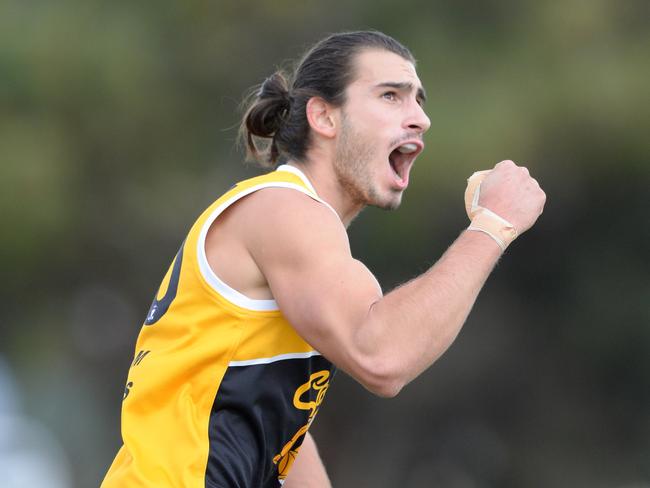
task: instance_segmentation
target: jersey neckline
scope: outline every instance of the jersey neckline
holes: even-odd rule
[[[286,164],[281,164],[275,171],[282,171],[289,172],[299,177],[302,181],[314,195],[318,196],[317,192],[311,182],[308,178],[303,171],[296,167]]]
[[[341,218],[336,210],[327,202],[319,196],[313,185],[309,179],[304,173],[303,171],[296,167],[288,164],[283,164],[278,166],[275,171],[284,172],[288,172],[293,174],[297,176],[313,195],[312,196],[315,200],[319,201],[332,211],[336,216],[339,221]]]

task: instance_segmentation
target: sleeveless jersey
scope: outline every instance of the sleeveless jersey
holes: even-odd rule
[[[161,487],[196,488],[268,488],[281,486],[323,399],[335,370],[333,365],[298,335],[279,310],[275,301],[251,299],[228,286],[211,269],[206,258],[205,241],[209,227],[222,212],[236,201],[262,188],[279,187],[300,191],[330,207],[319,198],[304,174],[294,167],[283,165],[274,172],[238,183],[209,207],[193,225],[164,278],[145,320],[136,343],[135,356],[129,371],[122,406],[122,437],[123,443],[102,484],[102,488]]]

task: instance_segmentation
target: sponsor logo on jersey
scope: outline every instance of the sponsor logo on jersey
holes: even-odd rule
[[[299,445],[294,448],[298,441],[302,439],[307,432],[311,423],[315,417],[329,387],[330,373],[328,370],[322,370],[312,374],[307,382],[297,388],[294,394],[293,402],[294,407],[300,410],[309,410],[308,422],[298,429],[290,441],[286,443],[280,453],[273,457],[273,461],[278,467],[278,479],[282,485],[286,478],[295,459],[298,453]],[[312,391],[316,393],[315,400],[310,400]]]

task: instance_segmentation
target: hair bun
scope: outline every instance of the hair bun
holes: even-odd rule
[[[281,127],[289,112],[291,103],[288,88],[288,84],[286,79],[281,72],[276,72],[264,81],[256,95],[256,100],[249,109],[245,118],[245,123],[249,133],[255,136],[266,138],[272,138]]]
[[[252,96],[253,100],[247,110],[242,123],[245,135],[248,154],[260,155],[261,151],[268,154],[268,163],[273,163],[277,160],[279,153],[276,136],[281,130],[289,116],[291,111],[291,97],[289,93],[289,83],[283,73],[278,71],[267,78]],[[253,137],[271,139],[266,149],[260,149]]]

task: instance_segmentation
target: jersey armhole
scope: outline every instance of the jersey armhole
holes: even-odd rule
[[[236,306],[247,310],[260,312],[271,311],[278,311],[279,307],[274,299],[253,299],[233,288],[220,279],[208,262],[205,246],[208,231],[217,218],[228,208],[239,200],[259,190],[266,188],[287,188],[296,190],[324,204],[334,211],[328,204],[305,188],[295,183],[287,182],[268,182],[252,186],[232,196],[219,205],[209,215],[203,224],[198,237],[196,251],[198,266],[201,275],[212,290],[227,301]]]

